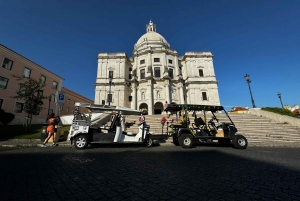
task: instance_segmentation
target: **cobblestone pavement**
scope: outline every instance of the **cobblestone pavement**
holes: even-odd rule
[[[284,201],[293,200],[300,200],[300,148],[268,148],[250,147],[244,151],[228,147],[201,146],[191,149],[184,149],[180,147],[170,146],[143,147],[137,146],[112,146],[96,147],[84,150],[77,150],[72,147],[64,147],[58,147],[0,148],[0,192],[1,200],[133,200],[239,200],[243,201],[252,200],[280,200]]]

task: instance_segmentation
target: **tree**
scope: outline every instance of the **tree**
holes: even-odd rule
[[[42,83],[42,80],[36,80],[32,78],[29,78],[24,76],[12,75],[19,82],[20,86],[20,90],[16,91],[16,96],[10,97],[16,99],[20,99],[24,101],[24,110],[26,114],[26,118],[25,131],[28,131],[30,128],[32,117],[32,115],[37,115],[44,109],[43,104],[44,106],[43,99],[49,98],[43,95],[43,90],[42,90],[45,86],[46,85]]]

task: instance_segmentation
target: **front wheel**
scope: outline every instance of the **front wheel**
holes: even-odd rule
[[[240,149],[246,149],[246,148],[248,144],[247,139],[242,135],[234,135],[233,140],[232,138],[232,143],[235,148]]]
[[[151,135],[147,135],[145,139],[144,144],[145,146],[149,147],[153,146],[153,140]]]
[[[76,137],[74,141],[75,148],[80,149],[85,149],[88,145],[88,137],[85,135],[81,135],[77,137]]]
[[[182,134],[179,138],[179,143],[182,148],[192,148],[193,146],[193,139],[192,135],[188,134]]]

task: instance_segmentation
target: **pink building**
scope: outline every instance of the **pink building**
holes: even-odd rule
[[[0,60],[1,64],[0,71],[0,108],[4,110],[5,112],[15,114],[15,119],[9,124],[22,124],[25,122],[25,118],[26,114],[23,110],[24,105],[24,101],[20,100],[12,99],[11,96],[16,96],[16,91],[20,90],[20,83],[11,75],[24,75],[24,76],[36,79],[40,79],[44,81],[46,85],[42,93],[46,96],[50,97],[50,102],[48,98],[44,100],[44,107],[45,109],[41,111],[39,115],[33,116],[32,121],[33,124],[37,124],[44,123],[46,118],[48,114],[48,107],[50,112],[54,112],[57,116],[60,112],[64,113],[71,113],[73,107],[70,106],[69,112],[62,107],[59,113],[59,108],[55,103],[55,95],[57,91],[62,91],[62,83],[64,79],[30,60],[8,48],[0,44]],[[67,98],[66,102],[69,100],[81,102],[88,101],[92,101],[68,89],[64,88]],[[68,102],[64,104],[69,104]]]
[[[65,93],[65,101],[64,105],[59,107],[59,112],[60,116],[65,115],[75,114],[74,113],[75,105],[75,102],[93,103],[94,103],[94,101],[87,98],[71,90],[64,87],[63,86],[61,91]],[[79,108],[83,111],[80,111],[80,113],[88,113],[88,109],[84,108]]]

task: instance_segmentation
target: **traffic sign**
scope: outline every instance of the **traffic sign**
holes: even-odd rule
[[[59,91],[57,91],[56,94],[56,104],[60,105],[64,105],[65,99],[65,92]]]

